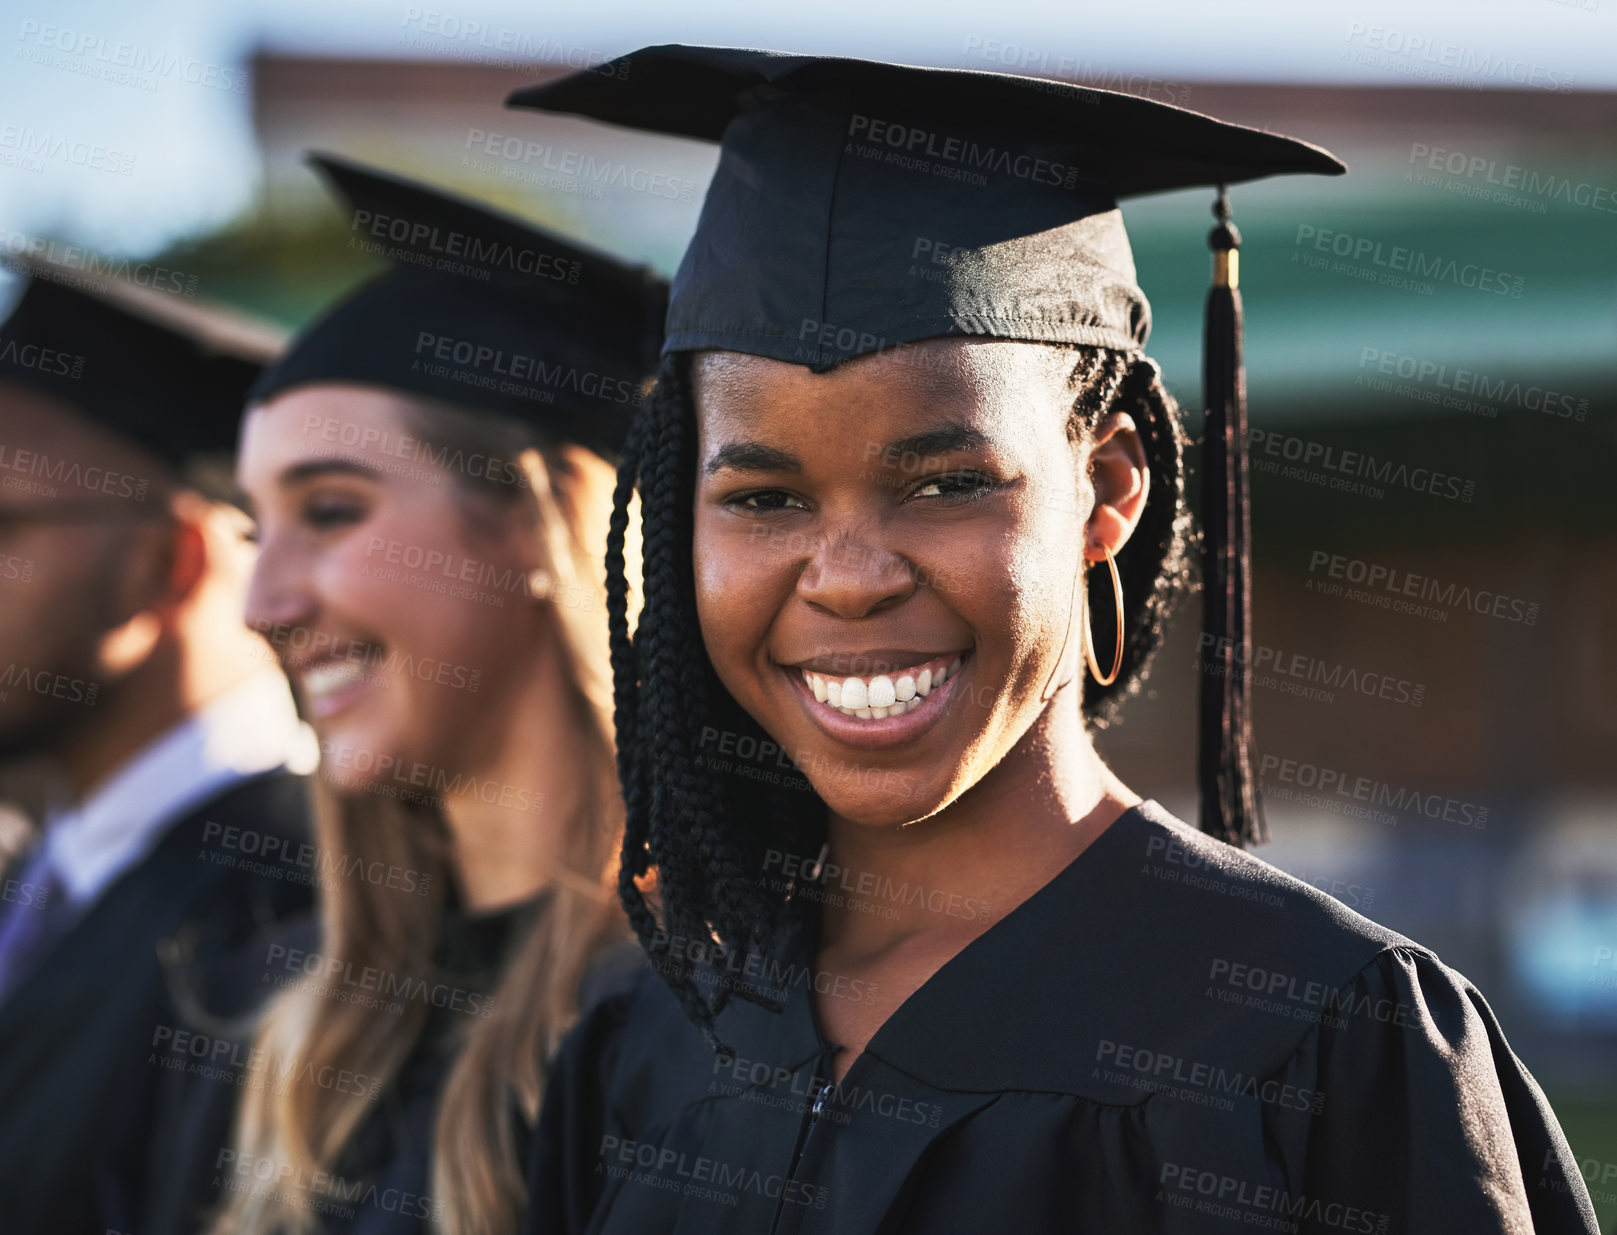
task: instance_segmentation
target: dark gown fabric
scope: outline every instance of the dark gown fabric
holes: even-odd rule
[[[1125,813],[1078,858],[949,962],[881,1027],[839,1085],[829,1087],[828,1049],[818,1031],[809,984],[835,992],[833,976],[813,972],[813,915],[779,970],[748,963],[716,978],[786,992],[783,1014],[735,1001],[717,1019],[734,1060],[716,1060],[647,966],[575,1029],[554,1066],[531,1161],[529,1235],[767,1235],[982,1235],[991,1232],[1133,1235],[1265,1231],[1439,1235],[1598,1232],[1576,1162],[1540,1090],[1510,1050],[1482,995],[1428,951],[1250,855],[1205,836],[1148,802]]]
[[[8,1235],[101,1235],[108,1231],[136,1233],[145,1198],[148,1159],[168,1067],[191,1062],[173,1049],[176,1034],[195,1031],[184,998],[176,994],[166,955],[183,940],[205,981],[212,981],[219,961],[269,923],[295,916],[309,904],[309,887],[277,870],[245,859],[245,849],[220,844],[222,834],[280,839],[282,852],[308,837],[307,778],[279,770],[245,780],[171,825],[148,856],[120,876],[0,1003],[0,1229]]]
[[[416,1235],[429,1229],[427,1219],[431,1211],[430,1154],[438,1097],[466,1033],[480,1012],[488,1008],[506,951],[515,934],[535,921],[547,898],[542,894],[528,902],[492,913],[472,914],[452,905],[446,910],[435,980],[427,989],[435,993],[423,1032],[392,1083],[380,1091],[372,1110],[332,1173],[334,1180],[310,1198],[323,1235]],[[151,1200],[144,1219],[129,1235],[192,1235],[205,1229],[219,1202],[233,1162],[227,1157],[223,1175],[217,1165],[230,1150],[239,1088],[227,1078],[202,1077],[167,1094],[163,1136],[153,1149]],[[319,923],[311,916],[280,935],[282,946],[308,955],[320,952]],[[252,1042],[251,1023],[244,1023],[235,1040],[239,1056],[244,1058]],[[263,965],[248,965],[238,975],[242,994],[256,984],[244,976],[261,972]],[[520,1144],[526,1145],[530,1130],[513,1110]],[[381,1033],[394,1013],[377,1011]],[[266,989],[259,985],[259,1008]]]

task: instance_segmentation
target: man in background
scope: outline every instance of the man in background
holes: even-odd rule
[[[300,912],[309,899],[306,868],[284,861],[307,837],[306,775],[315,765],[315,744],[265,643],[242,624],[245,593],[253,562],[249,520],[225,498],[243,395],[278,341],[260,328],[176,296],[36,264],[0,333],[0,762],[43,768],[43,821],[0,869],[0,1214],[13,1235],[127,1230],[140,1204],[157,1107],[175,1071],[230,1062],[195,1049],[210,1042],[200,1010],[231,1005],[231,973],[252,969],[254,942],[270,924]]]

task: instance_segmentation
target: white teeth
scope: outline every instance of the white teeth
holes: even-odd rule
[[[806,670],[802,671],[805,682],[812,691],[816,700],[848,716],[873,720],[902,715],[917,708],[932,691],[957,674],[964,660],[957,656],[949,665],[935,669],[928,667],[918,672],[905,672],[898,675],[879,674],[867,680],[859,677],[828,678]]]
[[[345,661],[329,661],[305,669],[301,676],[304,689],[311,698],[318,698],[333,694],[364,679],[364,664]]]

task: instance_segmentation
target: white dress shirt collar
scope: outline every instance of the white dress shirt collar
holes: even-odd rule
[[[155,847],[169,824],[243,780],[283,766],[301,774],[315,770],[319,746],[312,731],[298,718],[287,680],[276,670],[266,670],[235,686],[154,740],[110,776],[87,799],[46,820],[44,856],[75,904],[87,905]]]

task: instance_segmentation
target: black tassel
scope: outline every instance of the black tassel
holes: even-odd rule
[[[1242,303],[1237,289],[1239,233],[1229,221],[1228,197],[1222,185],[1213,211],[1218,224],[1208,235],[1214,258],[1214,281],[1207,300],[1204,340],[1204,398],[1206,407],[1202,453],[1202,496],[1204,612],[1200,651],[1201,669],[1198,768],[1201,830],[1237,846],[1267,841],[1253,769],[1249,681],[1250,647],[1250,571],[1246,396],[1242,341]]]

